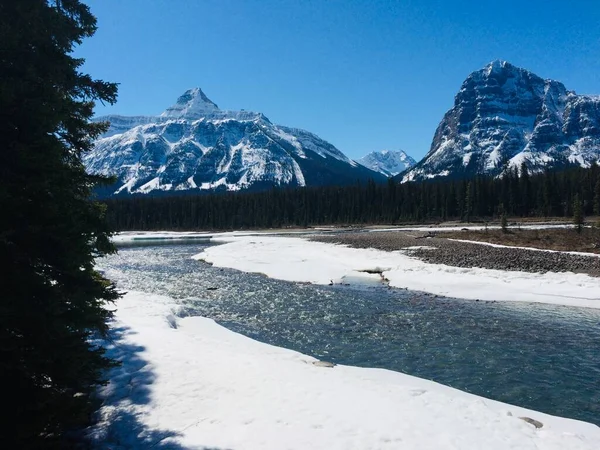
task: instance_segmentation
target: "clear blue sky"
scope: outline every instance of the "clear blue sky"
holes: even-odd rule
[[[85,0],[98,19],[99,31],[75,52],[88,60],[85,68],[92,76],[120,83],[118,103],[111,107],[98,107],[97,114],[114,113],[128,115],[160,113],[188,88],[199,86],[222,109],[261,111],[275,123],[307,129],[325,138],[354,159],[372,150],[402,148],[419,160],[428,150],[436,127],[467,75],[495,59],[503,59],[545,77],[557,79],[579,93],[600,94],[600,1],[594,0],[556,1],[552,0],[486,1],[422,0],[372,1],[361,0]]]

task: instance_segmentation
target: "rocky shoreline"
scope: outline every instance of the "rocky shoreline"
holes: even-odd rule
[[[411,232],[396,231],[392,232],[362,232],[314,236],[309,239],[316,241],[346,245],[356,248],[373,248],[386,251],[394,251],[403,250],[408,254],[429,263],[469,268],[476,267],[490,269],[539,273],[552,272],[564,272],[585,273],[595,277],[600,277],[600,257],[592,256],[575,255],[562,252],[535,251],[516,248],[499,248],[486,245],[453,241],[443,237],[443,234],[433,235],[421,232]]]

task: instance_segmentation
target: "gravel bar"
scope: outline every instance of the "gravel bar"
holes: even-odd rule
[[[363,232],[316,236],[309,238],[315,241],[347,245],[356,248],[372,248],[387,251],[403,250],[408,247],[427,247],[419,249],[404,250],[409,255],[430,263],[469,268],[474,267],[513,271],[519,271],[543,273],[548,272],[563,272],[586,273],[595,277],[600,277],[600,257],[573,255],[569,253],[537,251],[515,248],[497,248],[485,245],[452,241],[435,234],[428,233],[396,231],[392,232]]]

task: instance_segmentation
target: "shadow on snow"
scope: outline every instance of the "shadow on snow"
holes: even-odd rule
[[[126,337],[136,332],[122,326],[111,328],[109,339],[97,342],[106,348],[106,356],[121,363],[119,367],[111,369],[108,374],[109,384],[99,390],[102,402],[100,410],[96,413],[95,425],[90,428],[87,436],[91,443],[91,448],[114,449],[144,449],[185,450],[193,447],[185,447],[175,441],[187,427],[183,426],[180,431],[172,430],[151,429],[140,420],[143,412],[139,406],[149,404],[151,400],[150,388],[156,377],[147,362],[140,356],[146,348],[126,342]],[[199,450],[219,450],[213,448],[193,446]]]

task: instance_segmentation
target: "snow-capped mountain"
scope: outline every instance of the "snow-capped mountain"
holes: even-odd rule
[[[416,161],[401,150],[395,151],[383,150],[381,151],[374,151],[357,160],[358,163],[372,170],[383,174],[388,177],[392,177],[406,170],[416,164]]]
[[[334,146],[307,131],[275,125],[261,113],[221,110],[198,88],[186,91],[174,104],[158,116],[104,116],[95,120],[111,122],[110,129],[98,139],[93,150],[83,158],[89,172],[116,176],[119,182],[110,189],[113,194],[192,190],[224,190],[257,189],[275,186],[295,186],[345,184],[368,179],[383,180],[382,176],[363,167],[348,158]]]
[[[482,69],[470,74],[455,97],[454,106],[445,115],[437,129],[429,152],[422,161],[400,176],[402,182],[443,176],[462,177],[478,174],[500,175],[506,168],[519,167],[524,161],[530,171],[537,172],[545,169],[574,165],[588,167],[600,158],[600,97],[579,95],[567,90],[563,84],[557,81],[544,79],[524,69],[516,67],[504,61],[494,61]]]

